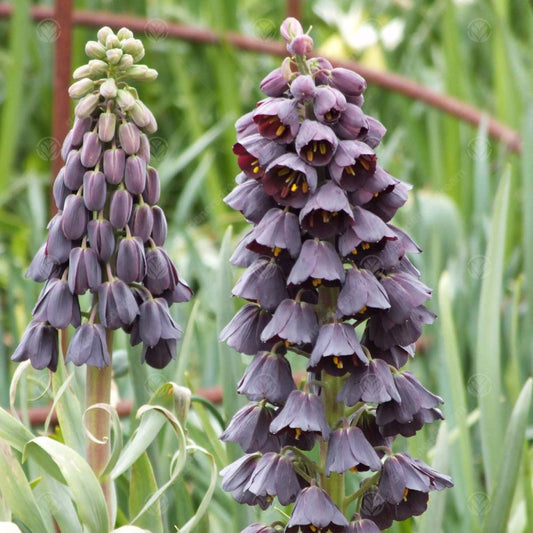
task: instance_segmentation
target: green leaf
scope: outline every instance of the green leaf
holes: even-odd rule
[[[5,441],[0,441],[0,474],[2,478],[2,482],[0,485],[0,491],[14,517],[21,521],[30,529],[32,533],[53,533],[53,530],[48,529],[38,507],[29,483],[17,458],[15,458],[9,445]]]
[[[524,441],[532,395],[533,378],[528,378],[513,409],[509,423],[505,432],[504,451],[495,488],[490,498],[491,506],[485,520],[483,533],[505,533],[507,524],[516,487],[519,483],[519,469],[524,445]]]
[[[476,379],[485,385],[478,387],[482,452],[487,490],[492,490],[503,449],[501,440],[494,437],[500,433],[503,426],[501,376],[501,365],[500,312],[502,297],[502,285],[506,224],[509,204],[510,172],[509,167],[502,178],[496,194],[487,250],[484,260],[486,266],[482,283],[477,330],[476,363]],[[490,386],[490,394],[486,393],[486,388]]]
[[[65,445],[47,437],[37,437],[28,443],[24,449],[23,456],[23,461],[31,457],[48,473],[57,480],[67,485],[72,492],[73,499],[76,503],[78,514],[82,523],[89,533],[108,533],[109,527],[106,503],[98,481],[87,462],[74,450]]]
[[[2,408],[0,408],[0,438],[6,441],[11,446],[21,453],[27,443],[34,438],[34,435],[19,421]]]
[[[129,515],[132,517],[137,515],[151,497],[158,489],[152,467],[146,453],[143,453],[132,466],[131,470],[129,500]],[[163,533],[163,529],[160,502],[156,501],[152,505],[145,513],[136,520],[135,525],[147,529],[152,533]]]

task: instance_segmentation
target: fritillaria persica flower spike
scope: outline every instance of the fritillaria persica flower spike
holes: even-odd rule
[[[154,80],[157,76],[157,71],[138,63],[144,55],[144,46],[124,27],[115,34],[106,26],[98,32],[98,40],[89,42],[86,47],[89,63],[75,70],[69,95],[78,101],[73,127],[65,138],[61,154],[65,163],[54,182],[53,193],[58,213],[50,222],[48,238],[31,263],[26,276],[46,284],[33,311],[33,319],[13,357],[15,361],[30,360],[34,367],[56,369],[58,358],[57,330],[71,325],[76,328],[65,358],[77,365],[87,364],[99,368],[110,365],[110,355],[106,342],[106,330],[122,328],[131,333],[132,344],[143,343],[142,360],[157,368],[165,366],[175,355],[175,346],[182,333],[169,314],[169,304],[190,299],[191,291],[162,247],[166,238],[167,226],[164,213],[158,205],[160,185],[157,170],[150,165],[150,145],[147,136],[157,130],[155,118],[129,83]],[[90,291],[89,308],[80,310],[79,297]]]
[[[220,438],[239,444],[247,455],[224,469],[222,486],[240,502],[267,508],[276,497],[283,506],[294,502],[290,518],[282,525],[287,533],[312,532],[374,533],[426,510],[429,492],[452,486],[451,480],[418,460],[391,450],[396,436],[412,436],[426,424],[442,418],[440,398],[427,390],[411,372],[401,369],[414,354],[414,344],[435,315],[423,305],[432,295],[405,254],[421,252],[411,238],[389,221],[405,202],[410,186],[391,176],[379,165],[376,150],[386,130],[382,124],[362,111],[366,81],[353,71],[333,67],[325,58],[307,58],[313,43],[298,21],[290,17],[280,27],[290,55],[259,84],[266,97],[236,122],[237,141],[233,149],[242,172],[236,177],[237,187],[224,199],[253,225],[230,259],[234,265],[247,268],[233,289],[233,295],[248,301],[221,333],[221,340],[240,352],[253,357],[236,389],[251,402],[236,413]],[[309,379],[298,388],[293,381],[290,362],[295,357],[304,357]],[[241,533],[279,531],[280,524],[252,524]],[[360,487],[354,494],[345,494],[346,476],[356,476]],[[315,445],[320,452],[309,453]]]

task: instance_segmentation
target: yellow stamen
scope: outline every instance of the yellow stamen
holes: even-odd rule
[[[404,490],[403,497],[403,501],[406,501],[407,499],[408,494],[409,490],[410,489],[406,488]]]
[[[349,469],[349,471],[353,473],[357,473],[358,471],[358,470],[355,466]]]
[[[312,148],[313,152],[316,152],[317,150],[317,142],[315,141],[313,141]]]
[[[300,437],[302,433],[302,430],[300,428],[296,428],[295,431],[295,438],[297,441]]]
[[[362,159],[359,159],[360,164],[362,165],[365,170],[369,170],[370,166],[369,162],[364,158],[360,158]]]
[[[333,361],[335,365],[338,369],[342,369],[343,367],[343,363],[341,359],[339,357],[335,356],[334,358],[333,356]]]
[[[357,255],[358,251],[359,250],[355,249],[353,250],[352,250],[351,254],[353,255]]]
[[[310,528],[312,532],[314,532],[318,531],[316,527],[314,525],[310,525]]]
[[[338,213],[339,212],[335,211],[332,213],[332,217],[333,215],[334,217],[338,215]]]
[[[302,191],[304,194],[308,192],[309,189],[308,184],[305,180],[302,184]]]
[[[363,250],[368,250],[370,248],[370,244],[368,243],[363,243],[362,246]]]
[[[314,287],[315,287],[319,286],[322,282],[322,279],[318,278],[314,279],[313,279],[312,283]]]
[[[259,170],[259,166],[255,166],[253,169],[253,173],[257,174],[258,173],[260,169]]]
[[[319,145],[320,152],[322,155],[326,154],[327,148],[326,143],[322,142],[320,142]]]
[[[365,306],[364,306],[357,312],[360,314],[362,314],[366,312],[367,311],[367,307]]]
[[[323,222],[327,223],[328,222],[330,221],[330,217],[328,212],[324,211],[322,213]]]
[[[347,174],[355,175],[355,172],[352,166],[349,166],[345,168],[345,172],[349,173]]]
[[[276,248],[273,248],[273,253],[276,258],[280,253],[281,251],[281,248],[277,247],[274,247]]]
[[[298,189],[298,186],[295,182],[291,187],[291,191],[294,192]]]
[[[275,116],[271,118],[267,121],[268,124],[272,124],[277,121],[278,121],[278,117],[276,116]]]
[[[275,132],[278,137],[282,135],[286,129],[286,127],[285,126],[281,124],[277,129],[276,132]]]
[[[379,193],[374,193],[373,197],[374,195],[374,198],[377,198],[379,195]]]
[[[329,121],[329,120],[333,120],[331,119],[333,118],[331,113],[329,112],[327,112],[324,116],[325,119]]]
[[[312,150],[308,150],[307,155],[307,157],[308,161],[312,162],[313,160],[314,154]]]
[[[291,171],[292,170],[286,167],[282,167],[278,172],[279,177],[280,176],[284,176],[290,173]]]
[[[287,340],[285,340],[284,343],[286,347],[289,347],[291,344],[292,343]]]

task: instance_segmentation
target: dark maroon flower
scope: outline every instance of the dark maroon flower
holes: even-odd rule
[[[272,500],[276,495],[281,505],[288,505],[296,500],[296,498],[301,489],[300,481],[293,468],[290,456],[279,455],[278,453],[268,452],[263,455],[259,460],[255,469],[247,485],[247,490],[259,497],[265,497]]]
[[[220,472],[223,478],[221,486],[226,492],[230,492],[236,501],[240,503],[244,503],[250,505],[259,505],[262,509],[266,509],[271,503],[269,498],[256,496],[247,489],[250,479],[256,467],[261,455],[257,453],[246,455],[222,469]]]
[[[317,173],[315,168],[306,163],[294,153],[286,153],[271,162],[266,171],[262,181],[265,192],[271,196],[282,205],[285,205],[297,208],[302,208],[309,196],[309,194],[315,191],[317,184]]]
[[[400,403],[401,398],[392,375],[391,371],[386,363],[378,358],[369,362],[368,366],[355,369],[350,375],[338,396],[338,400],[343,401],[347,406],[352,406],[361,401],[381,404],[393,400]]]
[[[111,197],[109,216],[111,224],[117,229],[122,229],[127,223],[132,213],[133,201],[131,194],[126,190],[120,189],[115,191]]]
[[[289,297],[286,287],[285,277],[281,268],[274,260],[261,258],[252,263],[241,277],[233,289],[232,294],[250,301],[257,301],[266,310],[273,311],[281,301]]]
[[[76,191],[82,186],[84,173],[87,169],[82,165],[81,158],[81,154],[79,150],[71,150],[67,157],[63,179],[65,186],[71,190]]]
[[[150,366],[157,369],[161,369],[167,366],[176,356],[176,347],[177,341],[174,339],[165,339],[161,338],[157,344],[153,346],[143,345],[143,348],[141,356],[141,363],[145,362]]]
[[[139,342],[143,342],[146,346],[153,347],[162,339],[168,340],[172,339],[177,341],[181,338],[182,332],[170,315],[167,302],[161,298],[156,298],[147,300],[139,306],[139,315],[138,319],[134,324],[132,332],[132,345],[138,339]]]
[[[411,186],[402,182],[397,182],[393,188],[388,188],[383,192],[373,196],[371,200],[364,204],[365,208],[380,217],[383,221],[387,222],[393,218],[399,208],[405,204],[407,200],[407,192],[410,190]]]
[[[342,233],[354,222],[352,211],[345,192],[330,181],[321,186],[309,199],[300,212],[299,218],[301,227],[309,232],[312,236],[325,239],[329,238]]]
[[[257,126],[260,134],[266,139],[275,140],[280,143],[289,143],[294,139],[298,131],[300,125],[297,104],[295,100],[284,98],[267,98],[259,104],[253,113],[253,119]]]
[[[318,120],[326,124],[333,124],[338,121],[347,104],[346,98],[341,92],[336,89],[331,87],[324,86],[317,88],[314,103],[314,113]]]
[[[124,176],[125,164],[126,158],[124,150],[114,147],[104,151],[103,162],[103,168],[106,179],[110,184],[116,185],[120,183]]]
[[[349,524],[344,533],[380,533],[380,528],[376,524],[376,523],[371,520],[365,519],[360,519]]]
[[[102,283],[98,288],[98,312],[101,323],[107,328],[112,329],[116,329],[130,325],[139,313],[139,307],[129,287],[121,279],[113,279],[115,280]]]
[[[250,251],[249,245],[255,248],[257,244],[253,238],[253,229],[243,237],[238,244],[229,260],[230,264],[245,268],[250,266],[259,256],[259,252]],[[268,254],[268,248],[261,245],[255,249],[264,249]],[[278,256],[281,252],[281,249],[278,250],[274,249],[271,253],[277,253]]]
[[[366,143],[371,147],[374,148],[380,144],[381,140],[387,131],[384,125],[376,119],[370,116],[366,116],[368,130],[361,140]]]
[[[147,203],[151,205],[155,205],[159,201],[160,195],[160,182],[158,173],[156,169],[152,167],[148,166],[147,169],[145,190],[143,192],[143,198]]]
[[[73,241],[81,238],[86,233],[88,217],[86,208],[82,197],[77,195],[71,194],[66,199],[64,205],[63,215],[61,219],[61,228],[66,238]]]
[[[269,427],[275,416],[276,410],[272,407],[267,405],[263,402],[251,403],[243,407],[233,416],[226,429],[221,435],[220,439],[225,442],[231,442],[238,443],[245,453],[261,452],[263,453],[279,451],[281,447],[279,438],[269,432]]]
[[[271,314],[264,310],[260,306],[253,304],[243,306],[239,311],[220,333],[220,340],[226,343],[237,351],[245,354],[254,355],[259,351],[267,348],[267,344],[261,340],[261,333],[271,318]]]
[[[310,165],[315,166],[325,166],[330,162],[337,148],[338,140],[333,131],[327,126],[316,121],[306,119],[302,123],[295,141],[295,148],[298,155]]]
[[[158,206],[153,206],[151,209],[153,222],[151,234],[150,236],[151,238],[157,246],[163,246],[166,240],[168,228],[167,223],[166,217],[163,210]]]
[[[326,475],[330,475],[331,472],[343,473],[351,469],[356,469],[361,464],[373,471],[377,471],[381,469],[381,463],[378,456],[360,428],[356,427],[340,428],[332,432],[329,440],[325,468]]]
[[[69,194],[73,193],[64,183],[65,167],[62,167],[53,183],[53,193],[54,201],[58,210],[63,210],[65,200]]]
[[[65,363],[72,362],[77,366],[85,364],[101,368],[110,364],[110,355],[107,346],[105,328],[100,324],[84,323],[75,332],[69,344],[65,359]]]
[[[119,241],[116,259],[116,272],[118,277],[126,283],[141,282],[145,276],[147,271],[147,263],[143,244],[141,239],[137,237],[125,237]]]
[[[373,150],[366,144],[362,142],[354,140],[344,140],[339,142],[334,158],[329,167],[330,173],[333,180],[344,189],[348,191],[354,191],[360,188],[365,184],[367,180],[371,180],[376,170],[376,164],[377,158]]]
[[[298,440],[301,435],[307,433],[313,433],[321,436],[323,440],[327,441],[330,434],[330,428],[327,422],[325,414],[324,405],[321,399],[316,395],[297,390],[293,390],[290,394],[285,405],[270,425],[270,431],[275,434],[283,432],[288,432]]]
[[[319,286],[322,282],[336,284],[344,282],[345,273],[342,263],[333,246],[329,241],[323,241],[316,239],[309,239],[304,242],[298,258],[291,271],[287,279],[287,284],[299,285],[311,279],[313,287]]]
[[[62,229],[62,222],[63,214],[59,211],[50,222],[48,226],[49,232],[45,246],[45,257],[54,264],[59,265],[65,263],[68,259],[70,251],[72,247],[72,241],[65,236]]]
[[[301,245],[301,240],[297,216],[291,212],[277,208],[271,208],[265,215],[252,232],[246,246],[253,251],[259,253],[272,253],[276,258],[282,250],[287,250],[291,257],[296,257],[300,251]]]
[[[39,370],[47,367],[54,372],[57,368],[58,356],[58,331],[48,323],[33,320],[28,326],[24,334],[11,359],[16,362],[21,362],[29,359],[33,367]]]
[[[102,272],[95,249],[89,248],[84,248],[76,247],[71,250],[69,258],[68,285],[71,293],[78,295],[83,294],[89,289],[92,291],[96,290],[102,281]]]
[[[47,322],[57,329],[65,329],[70,323],[76,328],[80,325],[81,319],[80,310],[77,296],[72,294],[66,281],[58,279],[50,279],[42,290],[38,300],[32,312],[34,319],[39,322]]]
[[[264,189],[261,183],[253,179],[248,179],[233,189],[234,190],[223,199],[225,203],[232,208],[241,212],[248,221],[255,223],[259,223],[267,211],[272,208],[275,204],[273,199],[265,193]]]
[[[246,176],[252,179],[258,179],[263,177],[265,168],[269,165],[269,163],[284,153],[283,146],[273,141],[267,139],[257,133],[243,138],[233,146],[233,151],[238,157],[237,163]]]
[[[238,385],[237,392],[244,395],[251,401],[257,401],[266,400],[272,404],[277,405],[285,403],[290,393],[296,388],[292,376],[290,364],[284,356],[279,354],[266,351],[262,351],[255,355],[252,362],[248,365],[244,374]]]
[[[193,292],[189,285],[182,279],[178,279],[178,282],[172,291],[169,290],[162,293],[161,297],[165,299],[170,306],[174,303],[179,303],[186,302],[190,300],[193,294]]]
[[[96,253],[98,257],[101,261],[106,262],[110,259],[114,251],[115,245],[115,240],[113,228],[109,221],[101,219],[97,219],[89,221],[87,228],[88,239],[91,247]]]
[[[99,171],[88,171],[84,174],[83,183],[83,200],[87,209],[90,211],[99,211],[104,208],[107,196],[107,186],[105,177],[103,173]]]
[[[339,139],[357,139],[362,134],[363,136],[366,132],[368,127],[368,123],[365,116],[360,107],[354,104],[347,103],[345,108],[336,124],[334,126],[335,133],[338,135]]]
[[[53,262],[46,256],[45,249],[45,245],[42,245],[37,252],[32,260],[32,261],[25,274],[25,277],[30,278],[37,282],[45,282],[51,275],[55,266]]]
[[[348,525],[348,521],[332,501],[328,494],[322,489],[317,486],[313,485],[302,490],[297,497],[291,516],[285,531],[288,533],[314,533],[320,531],[329,531],[332,533],[342,533]]]
[[[239,118],[235,123],[236,135],[238,141],[248,136],[253,134],[258,133],[258,128],[256,124],[253,119],[253,111],[250,111]]]
[[[389,309],[390,305],[386,291],[373,274],[365,269],[360,269],[354,267],[347,270],[345,279],[337,301],[337,308],[340,314],[345,317],[352,317],[365,312],[367,308],[380,309]]]
[[[148,250],[146,254],[146,275],[144,281],[146,287],[154,296],[158,296],[168,290],[172,291],[179,281],[178,273],[174,264],[165,250],[161,247],[155,247]]]
[[[283,340],[291,344],[302,345],[306,345],[314,342],[318,332],[318,324],[317,317],[312,305],[305,302],[300,302],[290,299],[286,299],[280,303],[270,321],[262,331],[261,338],[264,342],[274,342],[279,340]]]
[[[342,375],[353,368],[369,362],[360,344],[353,326],[345,323],[322,324],[308,364],[308,370],[317,371],[324,369],[327,372],[336,375]]]
[[[154,220],[152,208],[147,204],[143,204],[135,207],[132,217],[133,221],[130,227],[132,235],[139,238],[143,243],[149,240],[153,229]]]

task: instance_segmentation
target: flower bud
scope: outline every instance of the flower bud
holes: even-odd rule
[[[143,128],[149,125],[151,120],[153,116],[149,110],[142,101],[136,100],[134,105],[129,109],[129,113],[131,117],[137,126]]]
[[[88,93],[94,89],[94,81],[87,78],[83,78],[71,85],[68,90],[70,98],[74,99],[78,99],[84,96]]]
[[[149,68],[145,65],[134,65],[129,68],[125,71],[125,76],[131,79],[138,81],[152,81],[156,79],[158,75],[157,70]]]
[[[90,211],[99,211],[104,208],[107,194],[107,187],[105,177],[103,172],[89,171],[85,173],[83,180],[83,197],[86,208]]]
[[[114,192],[110,204],[110,221],[113,227],[120,229],[124,227],[128,221],[131,215],[133,202],[132,198],[129,192],[123,189],[121,189]]]
[[[90,75],[90,68],[88,64],[79,67],[74,71],[72,77],[77,80],[91,76]]]
[[[154,206],[152,209],[153,221],[153,225],[151,237],[154,242],[157,246],[163,246],[167,236],[167,223],[165,215],[162,209],[158,206]]]
[[[84,134],[91,129],[92,120],[91,117],[87,117],[83,118],[76,118],[73,126],[71,131],[72,131],[71,143],[73,147],[78,147],[82,145],[83,139]]]
[[[106,45],[106,41],[109,35],[113,35],[113,32],[111,28],[107,26],[103,26],[97,33],[97,36],[98,40],[102,45]]]
[[[129,54],[123,54],[119,62],[118,66],[122,69],[126,69],[132,66],[134,63],[133,57]]]
[[[151,207],[147,203],[136,207],[133,217],[132,232],[133,235],[140,238],[144,242],[148,241],[152,233],[153,225],[154,221]]]
[[[77,328],[80,324],[81,320],[78,298],[70,292],[67,282],[59,279],[54,279],[49,281],[43,290],[32,312],[34,319],[43,322],[47,321],[54,327],[58,329],[64,329],[70,324]]]
[[[75,332],[70,342],[65,358],[65,363],[72,362],[77,366],[85,364],[99,368],[109,366],[111,359],[107,345],[105,328],[100,324],[84,323]]]
[[[62,167],[53,183],[53,193],[54,199],[56,206],[59,210],[63,210],[64,202],[66,198],[71,192],[65,185],[64,182],[65,167]]]
[[[132,94],[128,91],[124,89],[118,89],[116,99],[117,104],[121,109],[125,111],[129,111],[133,107],[135,103],[135,99]]]
[[[309,75],[300,75],[291,83],[290,92],[295,98],[300,101],[304,101],[313,98],[316,92],[316,88],[314,79]]]
[[[119,48],[113,48],[111,49],[106,51],[106,56],[108,60],[111,65],[117,65],[119,62],[123,54],[122,50]]]
[[[66,199],[64,203],[64,208],[61,226],[63,232],[66,238],[74,241],[79,239],[86,233],[87,219],[87,213],[84,202],[82,197],[71,193]]]
[[[98,135],[95,131],[84,133],[84,137],[83,144],[81,150],[81,162],[84,167],[90,168],[95,166],[100,158],[102,150],[102,146]]]
[[[145,189],[143,193],[143,197],[146,202],[151,205],[155,205],[159,201],[160,195],[160,182],[158,172],[154,167],[148,167],[147,171],[146,184]]]
[[[87,62],[90,70],[90,77],[95,78],[99,78],[107,72],[109,67],[107,62],[99,59],[94,59]],[[105,49],[104,51],[104,58],[105,56]]]
[[[87,229],[88,239],[91,247],[96,253],[98,257],[101,261],[106,262],[110,259],[114,251],[115,245],[115,240],[113,228],[110,222],[106,220],[101,219],[99,220],[92,220],[88,222]]]
[[[125,172],[125,184],[128,191],[132,194],[141,194],[144,190],[146,182],[146,162],[136,155],[131,155],[126,159]]]
[[[288,78],[285,77],[285,73],[283,71],[281,66],[271,72],[262,80],[260,84],[260,88],[264,94],[268,95],[266,96],[277,97],[282,96],[284,92],[288,89]]]
[[[128,28],[124,27],[123,27],[118,30],[117,34],[118,40],[122,41],[133,38],[133,34]]]
[[[72,150],[67,157],[66,166],[65,164],[64,182],[65,186],[72,190],[77,191],[81,186],[83,182],[83,176],[86,170],[81,162],[81,154],[79,150]]]
[[[121,146],[125,153],[129,155],[137,153],[139,149],[140,145],[140,140],[139,131],[137,127],[133,123],[125,122],[119,125],[118,131],[119,139]]]
[[[150,121],[148,125],[143,127],[143,131],[149,134],[155,133],[158,129],[157,122],[153,114],[148,110],[150,118]]]
[[[96,108],[99,102],[100,95],[99,94],[89,94],[83,97],[75,107],[75,113],[78,118],[82,118],[89,117]]]
[[[112,32],[106,35],[105,45],[107,49],[107,51],[120,47],[120,42],[117,36]]]
[[[117,93],[117,87],[114,78],[108,78],[100,87],[100,94],[106,99],[116,98]]]
[[[65,163],[69,152],[70,152],[73,147],[72,141],[73,133],[71,128],[67,134],[63,142],[61,149],[61,157]]]
[[[160,247],[149,249],[146,255],[147,269],[144,283],[146,287],[154,296],[160,295],[167,290],[173,291],[179,280],[177,271],[172,261],[164,249]]]
[[[76,247],[71,250],[69,257],[68,284],[71,293],[78,295],[84,294],[88,289],[92,290],[96,290],[102,281],[102,271],[99,263],[97,254],[95,250],[91,248],[86,248]]]
[[[138,39],[131,38],[126,40],[122,41],[121,45],[124,52],[133,56],[134,62],[138,61],[143,58],[145,53],[143,43]]]
[[[62,230],[62,214],[57,214],[52,220],[49,225],[49,233],[46,241],[45,250],[45,255],[50,261],[56,265],[60,265],[64,263],[68,260],[69,254],[72,247],[72,242],[66,238]]]
[[[106,179],[110,184],[117,185],[122,181],[124,175],[125,163],[125,154],[122,149],[112,148],[104,151],[103,162],[103,168]]]
[[[291,54],[296,55],[304,56],[308,55],[312,52],[313,46],[313,39],[308,35],[302,35],[295,38],[291,43],[287,45],[287,49]]]
[[[141,239],[137,237],[128,238],[126,237],[119,242],[116,261],[116,268],[117,276],[126,283],[141,282],[146,273],[146,261],[143,244]]]
[[[286,42],[289,43],[297,36],[303,35],[303,29],[300,23],[296,18],[292,17],[287,17],[283,22],[280,28],[281,35]]]
[[[98,133],[99,139],[103,142],[110,142],[113,138],[115,134],[116,124],[116,115],[111,112],[106,112],[99,115],[98,128]]]
[[[101,59],[105,58],[105,48],[102,43],[95,41],[88,41],[85,47],[85,52],[87,56],[93,59]]]
[[[347,96],[360,96],[366,88],[366,81],[360,75],[353,71],[343,68],[334,68],[331,72],[331,84]]]
[[[150,144],[147,137],[144,133],[140,133],[140,144],[138,152],[139,157],[140,157],[148,164],[150,160]]]
[[[98,312],[101,323],[105,328],[116,329],[130,325],[139,313],[138,305],[129,287],[121,279],[114,279],[113,281],[100,284],[98,291]]]

